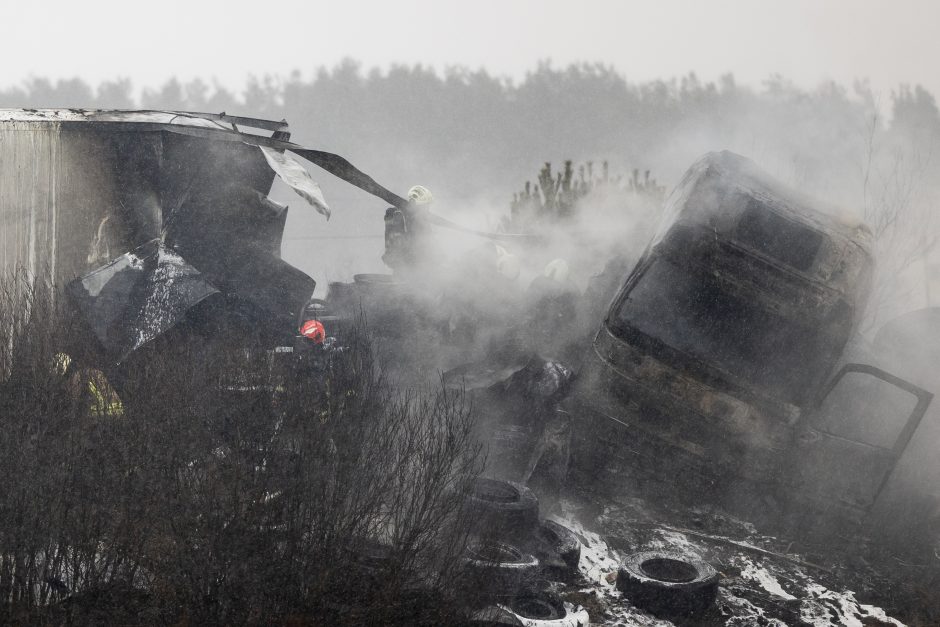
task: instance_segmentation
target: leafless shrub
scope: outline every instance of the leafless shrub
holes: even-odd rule
[[[397,392],[375,371],[367,335],[354,332],[344,351],[293,358],[180,330],[146,348],[129,363],[107,373],[122,402],[103,406],[88,387],[103,375],[77,357],[64,369],[60,353],[83,336],[46,289],[32,290],[7,282],[0,303],[0,470],[8,480],[0,504],[0,620],[33,621],[105,618],[150,623],[186,620],[201,623],[322,622],[325,618],[388,624],[440,623],[457,611],[454,570],[470,529],[464,505],[468,484],[481,470],[480,450],[473,440],[469,406],[463,395],[442,389]]]
[[[889,141],[879,135],[880,117],[876,112],[871,114],[864,134],[865,150],[862,171],[862,191],[863,219],[872,231],[876,269],[873,279],[872,294],[862,330],[872,330],[893,316],[913,307],[920,297],[921,283],[904,279],[908,270],[919,262],[926,264],[940,241],[940,226],[933,210],[930,194],[931,160],[930,151],[917,141]],[[925,296],[928,305],[930,300],[929,287]],[[929,276],[924,276],[924,285],[929,285]]]
[[[637,204],[647,203],[660,206],[664,198],[665,190],[646,169],[642,180],[638,169],[633,170],[632,177],[610,176],[607,161],[603,162],[601,175],[595,175],[593,161],[580,165],[576,177],[572,161],[564,161],[564,170],[553,174],[550,162],[546,162],[540,171],[534,186],[528,180],[520,192],[514,193],[510,206],[510,213],[502,220],[502,229],[511,232],[530,232],[553,227],[561,220],[578,218],[578,213],[593,205],[610,205],[624,214]]]

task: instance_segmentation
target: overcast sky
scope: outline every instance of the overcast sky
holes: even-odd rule
[[[806,87],[830,78],[846,84],[865,76],[886,98],[898,83],[921,83],[935,93],[940,92],[940,33],[940,0],[519,0],[451,2],[442,0],[332,1],[167,0],[145,4],[128,0],[45,1],[0,0],[0,87],[12,86],[31,76],[57,78],[80,77],[93,83],[120,77],[130,77],[137,86],[155,86],[173,75],[185,79],[200,77],[238,89],[249,75],[282,74],[298,69],[307,77],[320,65],[331,66],[346,56],[359,59],[367,66],[386,67],[393,62],[484,67],[496,74],[520,78],[541,59],[551,58],[557,66],[576,61],[600,61],[614,65],[628,77],[639,80],[678,76],[693,70],[708,81],[732,71],[740,82],[755,84],[777,72]]]

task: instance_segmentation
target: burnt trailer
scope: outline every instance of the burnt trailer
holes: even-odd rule
[[[168,111],[0,110],[0,274],[24,273],[34,285],[47,285],[58,297],[66,290],[98,339],[105,362],[117,363],[182,320],[194,308],[208,309],[246,322],[249,327],[272,337],[293,332],[297,316],[315,289],[314,279],[280,259],[280,249],[288,208],[267,198],[277,175],[327,218],[330,212],[315,182],[290,152],[399,207],[408,203],[374,182],[341,157],[291,144],[288,123],[226,115]]]
[[[663,479],[704,495],[722,494],[739,501],[773,495],[855,519],[872,508],[932,400],[932,394],[877,367],[846,361],[869,296],[872,272],[871,235],[866,226],[819,210],[812,201],[768,177],[746,158],[727,152],[709,154],[693,166],[668,200],[661,226],[612,303],[596,337],[571,404],[583,453],[576,458],[587,464]]]

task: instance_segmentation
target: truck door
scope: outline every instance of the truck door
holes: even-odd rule
[[[847,364],[835,376],[825,390],[817,406],[800,425],[787,469],[797,500],[809,499],[823,510],[835,509],[865,512],[874,504],[919,425],[933,397],[932,393],[875,367],[861,364]]]

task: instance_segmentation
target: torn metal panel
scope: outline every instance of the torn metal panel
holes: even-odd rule
[[[225,294],[233,305],[247,304],[253,312],[252,317],[259,327],[276,327],[289,334],[294,330],[294,323],[303,306],[315,290],[316,282],[303,272],[284,261],[256,247],[237,244],[206,250],[195,248],[177,248]]]
[[[99,342],[116,362],[120,362],[132,352],[154,339],[180,322],[191,308],[219,292],[203,275],[176,253],[156,239],[121,256],[95,271],[77,279],[69,285],[68,292],[92,327]]]
[[[301,164],[289,155],[265,146],[259,146],[268,164],[274,171],[278,177],[320,213],[330,219],[331,211],[324,198],[320,187]]]
[[[108,316],[136,315],[138,292],[117,289],[129,275],[118,268],[146,255],[135,250],[158,240],[164,254],[176,254],[213,289],[223,293],[222,307],[236,310],[261,331],[283,324],[285,329],[316,287],[312,279],[279,259],[287,208],[266,198],[276,175],[257,146],[257,140],[285,141],[289,136],[285,123],[217,115],[150,111],[0,110],[0,274],[25,269],[35,280],[60,289],[77,276],[109,276],[117,272],[104,300],[95,304],[96,292],[83,292],[85,313],[104,316],[88,319],[111,354],[119,358],[152,339],[152,331],[167,328],[162,320],[175,318],[168,312],[161,312],[150,327],[140,317],[123,320],[124,326],[137,327],[143,342],[138,342],[117,329],[122,325]],[[274,139],[240,133],[239,124],[274,131]],[[131,299],[125,308],[115,308],[116,293]]]

